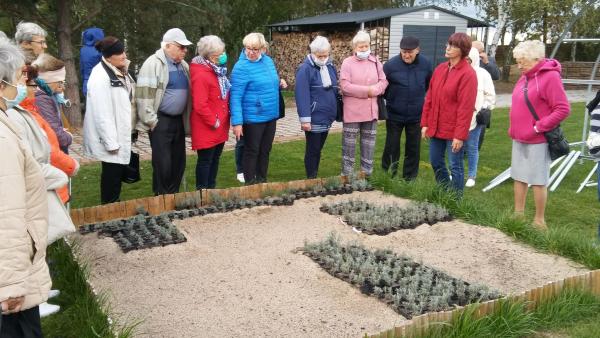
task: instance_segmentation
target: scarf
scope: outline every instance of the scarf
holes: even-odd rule
[[[200,56],[196,56],[192,61],[192,63],[204,65],[210,67],[216,75],[219,85],[221,93],[221,99],[225,99],[228,93],[231,86],[230,82],[227,77],[227,67],[219,66]]]
[[[331,87],[332,84],[330,76],[327,65],[327,61],[326,63],[319,64],[321,63],[317,60],[313,59],[311,55],[309,54],[308,56],[312,63],[319,67],[320,69],[320,76],[322,81],[323,87],[328,88],[326,87]]]

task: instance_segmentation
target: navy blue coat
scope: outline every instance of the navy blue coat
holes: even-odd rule
[[[389,61],[385,63],[383,69],[389,84],[386,90],[385,95],[390,120],[406,123],[413,123],[420,122],[425,97],[433,71],[432,66],[429,60],[423,56],[419,54],[412,64],[406,64],[399,55],[392,57]]]
[[[320,75],[320,67],[314,64],[313,60],[308,55],[296,71],[295,97],[297,109],[301,123],[308,123],[326,125],[331,125],[336,118],[337,106],[336,93],[339,92],[338,86],[337,73],[334,65],[330,62],[326,63],[331,80],[332,85],[329,87],[324,87]]]
[[[82,33],[82,39],[83,45],[80,51],[80,66],[82,82],[82,90],[85,97],[87,94],[87,83],[92,70],[100,61],[102,57],[102,54],[96,50],[94,46],[96,42],[104,38],[104,33],[102,29],[94,27],[87,29]]]

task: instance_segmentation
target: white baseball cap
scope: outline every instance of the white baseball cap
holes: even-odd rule
[[[177,28],[172,28],[167,31],[163,36],[162,42],[175,42],[181,45],[186,46],[192,45],[192,42],[188,41],[185,34],[181,29]]]

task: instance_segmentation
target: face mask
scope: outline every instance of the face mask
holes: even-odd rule
[[[217,62],[218,62],[218,65],[222,66],[226,64],[227,62],[227,55],[224,51],[224,53],[220,55]]]
[[[58,103],[61,104],[65,105],[65,107],[70,107],[71,105],[71,104],[70,100],[69,100],[64,97],[64,93],[58,93],[54,95]]]
[[[368,51],[360,52],[356,52],[356,56],[360,59],[362,60],[367,59],[371,52],[370,50],[366,50]]]
[[[16,86],[5,81],[2,81],[11,86],[16,87],[17,91],[17,92],[16,96],[12,99],[8,99],[4,97],[2,98],[4,99],[6,103],[7,109],[10,109],[20,104],[27,96],[27,88],[26,86],[22,84],[16,85]]]
[[[328,58],[326,58],[322,60],[318,59],[319,58],[314,58],[314,63],[319,66],[325,66],[328,61]]]

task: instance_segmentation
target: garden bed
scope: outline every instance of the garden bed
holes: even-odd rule
[[[332,230],[344,241],[355,240],[368,248],[391,249],[396,255],[404,254],[418,262],[470,283],[486,285],[504,294],[527,290],[586,270],[564,258],[540,253],[527,246],[519,244],[495,229],[465,224],[457,220],[393,232],[386,236],[371,236],[357,233],[334,216],[318,211],[322,203],[359,199],[375,203],[407,205],[408,201],[377,192],[356,192],[352,194],[296,200],[292,206],[268,207],[264,206],[179,220],[173,222],[188,240],[184,243],[123,253],[111,238],[75,235],[81,242],[82,254],[89,264],[91,282],[96,289],[107,291],[112,305],[112,316],[119,318],[143,319],[138,336],[145,337],[218,336],[280,336],[284,334],[297,337],[332,336],[359,336],[368,332],[377,332],[403,323],[406,319],[377,298],[364,295],[358,288],[329,274],[299,250],[306,242],[323,241]]]

